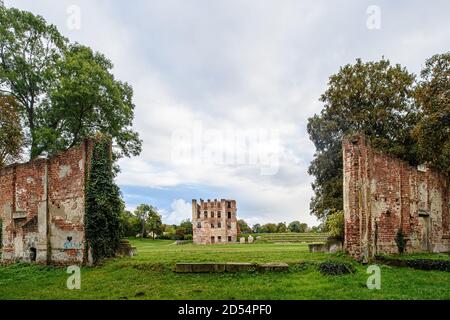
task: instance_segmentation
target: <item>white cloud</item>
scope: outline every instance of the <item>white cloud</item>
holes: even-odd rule
[[[166,224],[179,224],[183,220],[187,219],[192,220],[192,204],[182,199],[175,199],[171,204],[169,213],[165,210],[159,210],[163,218],[163,222]]]
[[[261,1],[257,0],[187,1],[182,0],[117,2],[74,0],[6,1],[6,4],[28,9],[45,17],[72,39],[88,45],[102,52],[114,62],[116,78],[130,82],[134,89],[136,109],[135,126],[144,141],[141,157],[121,160],[122,172],[117,179],[121,185],[168,188],[191,184],[222,188],[227,197],[235,198],[243,209],[238,213],[252,224],[258,222],[302,220],[312,224],[318,223],[309,213],[309,201],[312,195],[307,167],[314,154],[314,147],[308,138],[306,130],[307,119],[322,108],[318,99],[326,87],[329,76],[345,64],[354,62],[356,58],[379,59],[383,55],[415,72],[419,71],[425,59],[436,53],[447,51],[450,40],[449,1],[438,1],[432,5],[422,1],[412,1],[402,5],[388,1],[377,1],[381,11],[381,30],[368,30],[366,25],[368,1]],[[207,129],[277,129],[280,133],[280,149],[279,170],[275,176],[261,176],[258,166],[247,166],[173,163],[171,157],[173,131],[180,129],[191,130],[197,120]],[[190,204],[170,198],[171,208],[162,208],[170,221],[190,216]],[[74,3],[80,6],[82,15],[80,31],[69,31],[66,27],[66,8]]]

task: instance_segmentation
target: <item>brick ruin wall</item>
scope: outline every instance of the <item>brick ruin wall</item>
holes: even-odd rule
[[[90,161],[89,156],[92,145],[87,139],[80,145],[47,159],[37,159],[27,163],[11,165],[0,170],[0,219],[2,219],[2,261],[24,261],[29,262],[33,260],[43,263],[59,263],[63,264],[83,262],[85,250],[84,222],[85,210],[85,190],[87,165]]]
[[[197,244],[204,244],[237,242],[238,230],[236,201],[221,199],[220,201],[216,200],[211,201],[211,200],[197,202],[197,200],[192,200],[192,213],[193,235],[193,242]],[[231,218],[227,217],[230,212]],[[220,210],[220,217],[218,216]]]
[[[367,260],[378,254],[385,253],[389,254],[398,253],[398,248],[395,240],[398,230],[402,228],[406,241],[406,252],[445,252],[450,251],[449,212],[449,175],[424,166],[414,167],[403,161],[391,156],[375,151],[366,140],[364,136],[357,135],[343,139],[344,184],[344,199],[345,233],[344,247],[349,254],[358,259]]]

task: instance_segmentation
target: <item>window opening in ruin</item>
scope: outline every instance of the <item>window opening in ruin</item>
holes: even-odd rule
[[[204,217],[207,218],[208,216],[207,211],[204,211]]]
[[[221,222],[218,222],[218,226],[216,227],[221,228]]]
[[[228,219],[231,219],[231,212],[228,212]]]
[[[215,239],[214,236],[211,236],[211,243],[215,243]]]
[[[221,211],[218,211],[217,215],[218,213],[218,218],[221,218]]]
[[[231,202],[228,202],[228,208],[231,208]]]
[[[201,217],[201,215],[199,211],[197,214],[197,218],[200,219]]]
[[[201,228],[201,223],[199,221],[197,224],[197,228]]]
[[[218,236],[218,242],[221,242],[221,236]]]
[[[214,224],[212,222],[211,224],[211,228],[214,228]]]
[[[30,248],[30,260],[31,262],[35,262],[36,260],[37,255],[36,248],[32,248],[34,247]]]
[[[211,218],[215,218],[214,217],[215,214],[213,210],[211,213]]]
[[[232,241],[232,237],[230,236],[228,236],[228,242],[231,242]]]

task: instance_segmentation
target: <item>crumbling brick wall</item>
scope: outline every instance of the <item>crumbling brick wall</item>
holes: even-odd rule
[[[363,135],[357,135],[343,139],[343,152],[344,174],[343,189],[344,197],[345,233],[344,246],[347,252],[357,259],[367,260],[377,254],[384,253],[398,253],[398,249],[395,239],[398,232],[401,228],[405,236],[407,252],[443,252],[450,251],[449,214],[449,175],[425,166],[413,167],[406,162],[391,156],[375,151]]]
[[[230,200],[222,199],[219,201],[216,199],[212,201],[210,200],[205,201],[201,199],[199,204],[196,200],[192,200],[192,212],[193,234],[193,242],[197,244],[228,243],[233,243],[237,241],[238,228],[237,217],[237,208],[235,200]]]
[[[22,164],[17,164],[9,166],[0,170],[0,218],[3,222],[2,238],[3,242],[2,261],[30,261],[35,260],[42,263],[81,263],[86,258],[85,251],[84,219],[85,215],[85,188],[93,141],[86,140],[81,144],[48,159],[38,159]]]

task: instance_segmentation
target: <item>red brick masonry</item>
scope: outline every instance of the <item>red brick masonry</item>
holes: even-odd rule
[[[394,157],[375,151],[366,140],[365,136],[357,135],[343,139],[344,187],[345,237],[344,247],[349,254],[358,259],[367,260],[379,253],[397,253],[398,249],[395,240],[397,232],[401,228],[405,235],[407,252],[445,252],[450,251],[449,214],[449,175],[425,166],[412,167],[407,163]]]
[[[35,260],[42,263],[50,262],[67,264],[83,262],[85,252],[85,240],[84,229],[86,173],[90,159],[89,155],[93,145],[89,139],[80,145],[47,159],[37,159],[27,163],[12,165],[0,170],[0,218],[3,222],[3,240],[2,261],[28,261]]]

